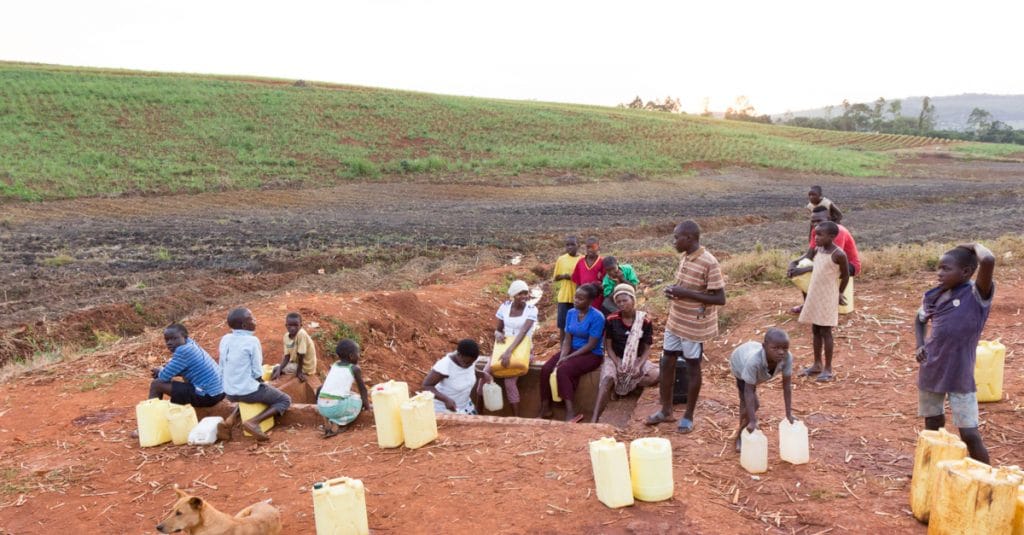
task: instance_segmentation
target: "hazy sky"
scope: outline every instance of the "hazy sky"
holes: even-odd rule
[[[4,3],[0,36],[0,60],[187,72],[264,75],[467,95],[614,105],[640,95],[646,99],[668,95],[681,97],[685,108],[694,111],[709,96],[712,109],[723,110],[738,95],[748,95],[759,112],[780,112],[836,103],[926,94],[936,96],[967,92],[1024,93],[1024,73],[1016,65],[1024,3],[1015,0],[929,1],[675,1],[671,2],[449,1],[336,0],[331,2],[199,1],[30,0]]]

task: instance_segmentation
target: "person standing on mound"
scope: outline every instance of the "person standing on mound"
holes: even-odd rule
[[[687,408],[683,417],[679,422],[677,430],[681,433],[693,432],[694,413],[702,383],[701,364],[704,343],[718,335],[718,320],[717,307],[725,305],[726,301],[723,276],[717,259],[700,244],[700,227],[695,221],[687,220],[676,226],[674,232],[674,247],[682,256],[677,272],[675,284],[666,288],[664,292],[669,301],[669,309],[664,338],[664,350],[660,362],[660,410],[647,418],[646,425],[655,425],[673,419],[672,398],[677,357],[684,357],[687,366],[688,384]]]

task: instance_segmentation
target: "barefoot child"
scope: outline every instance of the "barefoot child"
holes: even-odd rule
[[[838,233],[838,226],[829,220],[815,226],[815,248],[809,249],[805,256],[813,261],[812,275],[805,302],[799,317],[799,322],[812,325],[814,364],[800,372],[801,376],[817,375],[817,382],[827,382],[834,378],[832,367],[834,348],[832,328],[838,325],[838,306],[845,303],[843,293],[849,281],[849,266],[846,254],[833,243]],[[822,350],[826,359],[822,365]]]
[[[555,288],[555,298],[557,305],[557,323],[560,333],[560,338],[564,335],[565,315],[573,306],[574,297],[577,286],[572,280],[572,275],[579,260],[578,251],[578,241],[576,236],[567,236],[564,243],[565,253],[556,259],[553,275],[553,280]]]
[[[740,452],[741,434],[745,427],[750,433],[757,429],[757,413],[759,402],[756,392],[756,385],[769,381],[781,372],[786,417],[791,423],[795,423],[792,413],[792,375],[793,359],[789,351],[789,339],[786,332],[777,328],[771,328],[766,332],[763,343],[747,342],[737,347],[730,356],[730,366],[731,372],[736,381],[740,401],[739,420],[735,445],[736,451]]]
[[[265,409],[255,416],[241,423],[242,427],[259,441],[269,440],[269,436],[261,430],[260,423],[267,418],[284,413],[291,404],[291,399],[287,394],[262,382],[262,352],[260,340],[254,335],[256,322],[250,310],[246,308],[237,308],[230,311],[227,317],[227,324],[233,331],[221,338],[219,351],[224,390],[227,398],[230,402],[258,403],[266,405]],[[230,439],[230,431],[236,419],[241,417],[238,408],[218,427],[218,437],[223,440]]]
[[[363,380],[361,370],[358,365],[360,350],[357,343],[349,339],[343,339],[337,345],[335,351],[338,360],[331,367],[325,380],[317,395],[317,409],[325,419],[323,438],[334,437],[358,417],[360,410],[370,410],[371,406],[368,397],[368,392]],[[353,383],[359,391],[358,396],[352,392]]]
[[[944,401],[948,397],[954,422],[972,458],[985,463],[989,463],[989,455],[978,430],[978,407],[974,377],[977,344],[990,312],[994,289],[993,277],[995,258],[989,250],[980,244],[960,245],[945,253],[940,259],[937,271],[938,285],[924,294],[922,305],[915,318],[915,334],[917,342],[916,359],[920,364],[919,381],[919,415],[925,418],[925,429],[936,430],[945,426]],[[970,280],[977,269],[976,280]],[[927,324],[931,321],[930,334]]]
[[[165,344],[172,356],[165,366],[152,369],[153,380],[150,385],[149,398],[161,399],[165,395],[169,396],[171,403],[196,407],[212,407],[225,398],[220,371],[215,361],[191,338],[185,326],[179,323],[174,323],[165,328],[164,333]],[[174,376],[181,376],[185,381],[173,381]]]
[[[294,312],[287,314],[285,323],[286,331],[283,338],[283,357],[281,363],[273,369],[271,379],[276,380],[283,374],[290,374],[294,373],[299,381],[305,382],[308,375],[317,376],[317,358],[315,345],[312,339],[302,326],[301,314]]]

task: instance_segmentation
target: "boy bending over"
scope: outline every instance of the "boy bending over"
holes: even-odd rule
[[[747,342],[737,347],[730,356],[730,366],[732,374],[736,380],[740,402],[739,419],[735,445],[736,451],[740,452],[741,434],[745,427],[750,433],[757,429],[757,413],[759,403],[756,392],[756,385],[769,381],[781,372],[786,417],[791,423],[795,423],[792,413],[792,378],[793,358],[789,351],[789,338],[786,332],[777,328],[772,328],[766,332],[763,343]]]

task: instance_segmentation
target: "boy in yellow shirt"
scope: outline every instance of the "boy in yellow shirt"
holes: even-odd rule
[[[555,297],[557,305],[557,323],[560,333],[560,339],[564,337],[564,331],[566,314],[574,305],[574,299],[577,287],[575,283],[571,280],[572,274],[580,258],[578,254],[579,243],[576,236],[567,236],[564,243],[565,253],[556,260],[553,276]]]
[[[284,353],[281,364],[275,367],[271,377],[273,381],[279,378],[281,374],[287,374],[294,373],[299,381],[305,382],[308,376],[317,376],[317,358],[315,345],[312,339],[302,327],[302,322],[300,314],[296,312],[291,312],[286,317],[286,332],[283,338]]]

